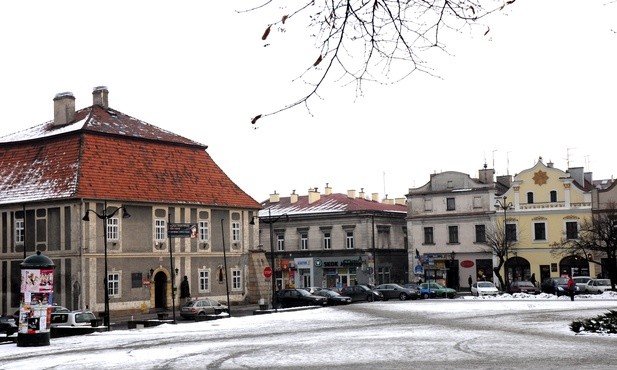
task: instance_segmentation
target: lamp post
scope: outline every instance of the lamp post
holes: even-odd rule
[[[504,214],[504,234],[503,243],[505,251],[506,257],[506,265],[507,265],[509,258],[509,247],[508,243],[507,222],[507,210],[513,209],[513,204],[507,201],[507,197],[503,195],[503,201],[496,199],[495,208],[499,210],[499,209],[503,210]],[[506,278],[506,284],[508,287],[510,283],[509,280],[507,266],[504,267]]]
[[[272,218],[271,211],[269,207],[268,212],[268,218],[260,218],[260,222],[261,221],[269,225],[270,241],[270,262],[273,272],[271,279],[272,301],[272,307],[277,311],[276,285],[276,275],[275,271],[274,244],[274,236],[273,225],[277,222],[284,217],[286,222],[289,220],[289,216],[285,213]],[[250,222],[251,225],[255,225],[254,224],[255,215]]]
[[[103,231],[104,253],[104,315],[103,320],[108,332],[110,329],[109,297],[108,274],[107,244],[107,232],[108,220],[113,217],[123,208],[122,218],[125,219],[130,217],[130,215],[125,207],[123,206],[117,208],[111,212],[107,212],[107,203],[105,200],[103,209],[101,214],[91,209],[87,209],[85,215],[82,219],[84,221],[89,222],[89,212],[94,213],[99,219],[103,220]]]

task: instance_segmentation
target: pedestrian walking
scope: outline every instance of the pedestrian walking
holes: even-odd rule
[[[574,302],[574,298],[576,287],[576,283],[574,279],[570,276],[568,281],[567,284],[568,292],[572,302],[573,300]]]
[[[471,275],[469,275],[468,279],[468,283],[470,291],[471,291],[472,283],[473,285],[473,280]]]
[[[537,280],[536,282],[535,273],[532,273],[532,274],[529,281],[535,286],[536,286]]]
[[[188,280],[187,276],[184,276],[184,278],[180,285],[180,298],[184,298],[187,302],[190,298],[190,289]]]

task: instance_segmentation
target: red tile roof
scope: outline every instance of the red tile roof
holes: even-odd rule
[[[0,204],[17,203],[32,201],[77,198],[190,204],[258,209],[262,207],[234,183],[212,159],[206,151],[206,146],[141,121],[117,111],[95,105],[76,112],[75,122],[58,128],[50,122],[0,138]]]
[[[335,193],[327,195],[321,194],[319,200],[309,204],[309,196],[298,196],[297,202],[291,203],[291,197],[280,197],[278,202],[271,202],[268,200],[262,203],[263,208],[260,212],[260,217],[265,217],[269,215],[278,215],[285,214],[289,215],[308,214],[318,214],[338,212],[338,213],[363,212],[378,212],[407,214],[407,206],[398,204],[388,204],[357,197],[351,198],[345,194]],[[268,208],[270,212],[268,215]]]

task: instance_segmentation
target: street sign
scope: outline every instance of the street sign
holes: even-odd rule
[[[186,237],[197,238],[197,225],[188,223],[168,223],[168,237],[173,238],[181,237]]]
[[[270,278],[272,275],[272,268],[270,266],[266,266],[264,269],[263,274],[265,278]]]
[[[416,265],[415,268],[414,273],[417,275],[423,275],[424,273],[424,269],[422,265]]]

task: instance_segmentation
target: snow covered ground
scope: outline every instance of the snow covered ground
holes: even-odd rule
[[[607,292],[598,296],[580,295],[572,302],[569,298],[543,294],[536,296],[521,295],[492,297],[356,303],[347,306],[300,310],[283,310],[275,314],[235,317],[203,322],[182,322],[141,329],[118,330],[81,336],[52,339],[50,346],[18,347],[14,344],[0,345],[0,368],[8,370],[29,368],[46,369],[140,369],[247,368],[340,369],[409,368],[468,369],[535,368],[571,368],[606,369],[617,366],[617,335],[576,334],[567,327],[573,320],[593,317],[617,308],[617,293]]]

